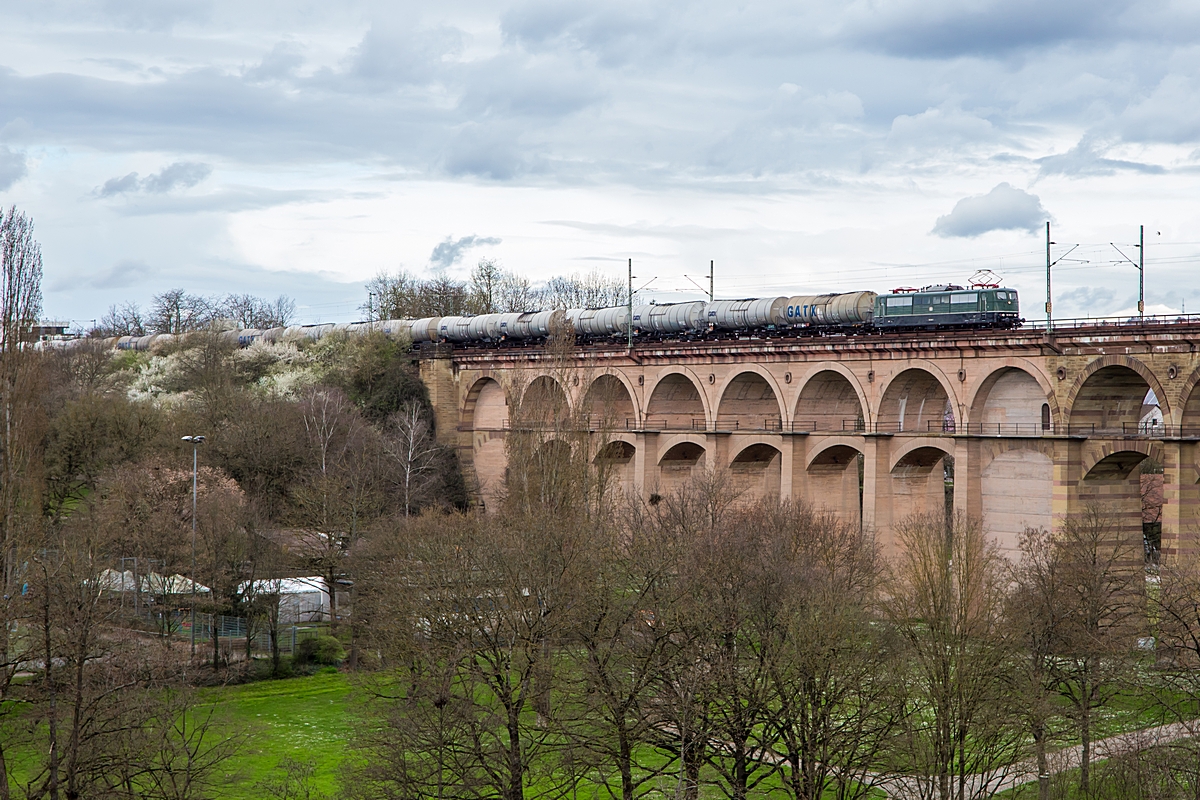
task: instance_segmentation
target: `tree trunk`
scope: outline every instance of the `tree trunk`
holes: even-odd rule
[[[0,800],[10,800],[10,793],[8,779],[7,763],[5,757],[4,744],[0,740]]]
[[[1090,793],[1090,767],[1091,749],[1090,716],[1091,707],[1089,694],[1090,686],[1086,680],[1083,684],[1081,694],[1082,700],[1080,721],[1081,749],[1080,772],[1080,788],[1082,796],[1086,798]]]
[[[336,576],[332,568],[329,573],[325,576],[330,607],[330,634],[336,637],[338,628],[337,611],[337,599]]]
[[[630,744],[628,734],[623,725],[618,725],[618,736],[621,779],[622,783],[622,800],[634,800],[634,787],[632,775],[632,748]]]
[[[48,795],[51,800],[58,800],[59,764],[59,755],[57,745],[57,698],[53,675],[53,655],[50,614],[49,588],[47,579],[43,592],[48,592],[43,600],[44,649],[44,679],[48,692],[48,728],[49,750],[48,781]]]
[[[1045,736],[1045,726],[1040,723],[1034,726],[1033,733],[1038,774],[1038,800],[1050,800],[1050,788],[1049,769]]]
[[[508,766],[509,771],[507,792],[505,800],[523,800],[524,796],[523,789],[523,771],[519,715],[520,711],[515,705],[511,705],[508,709],[507,731],[509,739]]]
[[[699,794],[700,774],[704,757],[704,745],[693,732],[685,730],[681,738],[681,756],[683,763],[683,775],[682,796],[683,800],[698,800]]]

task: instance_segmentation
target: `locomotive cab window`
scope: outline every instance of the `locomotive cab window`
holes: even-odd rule
[[[903,297],[887,297],[887,304],[888,308],[908,308],[912,306],[912,298],[907,296]]]

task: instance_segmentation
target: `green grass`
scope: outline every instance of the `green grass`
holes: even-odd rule
[[[337,797],[337,768],[344,758],[351,735],[353,717],[349,712],[350,683],[343,674],[325,673],[311,676],[267,681],[206,691],[203,697],[217,708],[220,727],[229,734],[245,735],[245,742],[223,768],[224,783],[219,796],[236,800],[261,797],[254,785],[272,774],[286,757],[314,766],[313,786],[321,791]]]

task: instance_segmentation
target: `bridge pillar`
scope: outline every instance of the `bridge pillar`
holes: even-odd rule
[[[780,486],[780,500],[787,501],[793,499],[794,463],[795,437],[784,435],[781,443]]]
[[[956,437],[953,448],[954,456],[953,510],[955,514],[965,514],[974,518],[983,518],[982,487],[982,442],[978,439],[967,437]]]
[[[633,492],[636,497],[644,497],[647,491],[647,459],[648,435],[643,432],[635,433],[634,473],[633,482]]]
[[[894,554],[894,542],[892,538],[892,507],[891,484],[889,471],[890,437],[884,436],[866,435],[863,442],[864,465],[862,496],[862,524],[863,530],[874,535],[877,546],[886,557]]]
[[[1163,460],[1164,476],[1162,516],[1162,539],[1161,552],[1163,556],[1194,555],[1200,548],[1200,466],[1200,444],[1190,441],[1164,441],[1164,456]]]

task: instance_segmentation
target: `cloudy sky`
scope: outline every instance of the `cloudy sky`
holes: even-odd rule
[[[533,278],[595,270],[624,276],[626,258],[659,301],[696,297],[711,258],[720,297],[967,281],[976,269],[990,268],[1023,293],[1026,316],[1039,317],[1044,296],[1044,223],[1053,220],[1054,258],[1079,245],[1055,270],[1055,316],[1126,313],[1137,303],[1136,243],[1139,223],[1146,225],[1147,303],[1151,310],[1200,310],[1200,8],[1191,0],[885,0],[782,2],[372,2],[177,0],[1,1],[0,28],[0,200],[31,212],[46,255],[46,315],[87,322],[121,300],[139,301],[176,286],[203,293],[290,294],[304,321],[353,320],[365,298],[364,281],[383,270],[464,275],[485,255]]]

